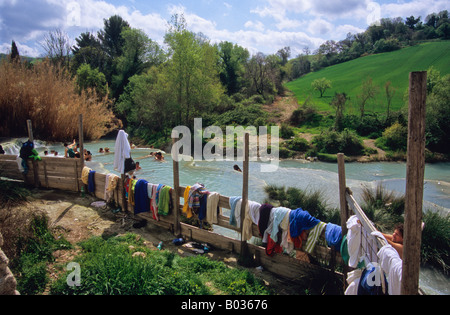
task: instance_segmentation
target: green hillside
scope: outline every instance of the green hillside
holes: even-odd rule
[[[347,106],[347,112],[358,114],[357,96],[360,92],[362,82],[371,77],[375,85],[380,88],[376,100],[372,100],[366,108],[367,111],[384,112],[386,108],[385,83],[390,80],[397,91],[391,106],[392,110],[399,110],[405,103],[405,96],[408,89],[409,79],[409,73],[415,71],[426,71],[431,65],[443,75],[450,74],[450,41],[438,41],[436,42],[429,42],[392,52],[367,56],[340,64],[328,67],[316,72],[311,73],[286,84],[287,88],[293,92],[301,105],[309,96],[319,111],[326,111],[330,110],[329,104],[336,91],[337,93],[346,92],[350,97],[350,101]],[[312,89],[311,84],[314,80],[324,77],[332,81],[332,88],[327,90],[321,99],[319,92]]]

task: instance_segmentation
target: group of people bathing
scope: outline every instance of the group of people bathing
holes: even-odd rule
[[[75,140],[70,144],[66,143],[64,143],[65,151],[64,157],[67,158],[81,158],[81,154],[78,150],[79,145],[77,144]],[[91,161],[92,159],[92,153],[86,149],[84,149],[83,152],[85,161]],[[100,148],[98,153],[109,153],[110,148]]]

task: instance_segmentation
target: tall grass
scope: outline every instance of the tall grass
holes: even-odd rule
[[[294,187],[288,187],[273,185],[269,185],[265,187],[265,191],[269,199],[265,202],[271,202],[276,201],[272,204],[293,209],[301,208],[307,211],[313,216],[324,222],[328,222],[340,224],[340,217],[339,210],[329,208],[326,202],[322,192],[318,190],[314,191],[307,191]]]
[[[27,135],[27,129],[26,120],[32,120],[34,137],[44,140],[55,140],[62,141],[77,138],[78,130],[79,114],[83,114],[84,139],[95,140],[104,135],[114,127],[115,119],[112,112],[109,108],[110,102],[107,97],[99,100],[94,90],[77,92],[75,80],[65,69],[54,65],[47,61],[43,61],[32,65],[16,62],[11,63],[5,59],[0,64],[0,113],[1,111],[0,136],[15,137]]]
[[[141,239],[137,238],[135,234],[128,234],[123,236],[113,237],[106,240],[99,237],[94,237],[81,243],[82,255],[75,258],[81,268],[81,282],[79,287],[71,287],[66,284],[66,275],[64,275],[51,285],[51,294],[56,295],[187,295],[233,294],[257,295],[269,293],[265,285],[248,271],[229,268],[222,262],[214,261],[204,256],[182,257],[169,251],[155,251],[146,247]],[[145,255],[133,257],[136,252],[145,253]]]

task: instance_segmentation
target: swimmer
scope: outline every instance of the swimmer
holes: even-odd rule
[[[242,171],[239,167],[238,165],[234,165],[233,167],[235,171],[242,172]]]
[[[160,161],[164,161],[164,157],[161,152],[157,152],[155,155],[155,160]]]

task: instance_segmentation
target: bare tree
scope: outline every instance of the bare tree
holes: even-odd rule
[[[59,29],[54,30],[56,31],[49,31],[45,36],[43,42],[40,43],[45,52],[45,56],[49,58],[54,64],[59,64],[64,67],[69,66],[69,59],[71,50],[71,46],[70,41],[68,34]]]
[[[369,100],[375,98],[379,91],[379,88],[375,85],[373,83],[372,78],[368,77],[367,80],[362,82],[361,93],[362,94],[357,95],[358,102],[360,108],[361,118],[363,118],[365,114],[365,108]]]

